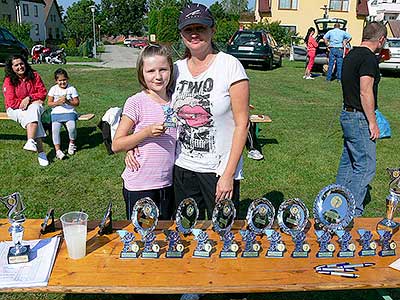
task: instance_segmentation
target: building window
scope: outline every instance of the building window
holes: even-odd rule
[[[2,17],[2,19],[7,21],[10,22],[11,22],[11,15],[3,14]]]
[[[39,24],[35,24],[34,27],[35,35],[37,35],[38,37],[39,33]]]
[[[1,2],[7,4],[8,3],[7,0],[1,0]]]
[[[23,4],[23,16],[29,16],[29,9],[28,4]]]
[[[52,28],[49,28],[48,33],[48,37],[49,39],[53,39],[53,37]]]
[[[57,28],[55,29],[56,33],[56,38],[59,39],[60,37],[59,28]]]
[[[34,16],[37,17],[38,17],[38,6],[36,5],[34,5]]]
[[[280,27],[284,28],[288,31],[286,32],[289,32],[293,34],[297,33],[296,32],[296,26],[294,25],[280,25]]]
[[[348,11],[349,7],[349,0],[330,0],[329,7],[330,10],[337,11]]]
[[[279,2],[279,9],[297,9],[297,4],[298,0],[278,0]]]

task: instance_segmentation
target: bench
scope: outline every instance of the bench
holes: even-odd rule
[[[91,113],[89,114],[85,114],[79,115],[79,116],[78,120],[81,121],[87,121],[93,119],[95,116],[96,115]],[[0,112],[0,120],[10,120],[10,119],[7,114],[6,112]]]

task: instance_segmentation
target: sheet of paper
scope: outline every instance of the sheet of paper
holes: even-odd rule
[[[52,238],[39,240],[25,241],[22,242],[23,245],[30,245],[31,248],[30,259],[29,263],[9,264],[8,265],[7,256],[9,248],[13,246],[13,242],[0,242],[0,288],[25,287],[46,286],[48,282],[54,262],[57,253],[60,237],[57,236]]]

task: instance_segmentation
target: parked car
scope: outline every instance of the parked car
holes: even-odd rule
[[[329,30],[333,29],[336,23],[340,24],[340,29],[346,30],[347,21],[345,19],[337,18],[319,18],[314,20],[316,31],[316,36],[315,38],[318,44],[313,70],[316,71],[324,71],[324,65],[328,65],[328,59],[329,55],[328,53],[328,49],[323,39],[323,37]],[[305,46],[300,46],[294,45],[292,47],[293,57],[295,61],[306,61],[308,64],[307,50]],[[347,51],[352,47],[348,44],[348,48]]]
[[[384,56],[386,52],[390,54],[385,56],[389,59],[385,60],[385,57],[383,57],[384,61],[379,64],[379,67],[381,71],[400,71],[400,38],[388,38],[385,44],[383,49],[382,50]]]
[[[238,30],[231,38],[227,47],[227,53],[232,55],[239,59],[245,67],[250,64],[261,65],[268,69],[272,69],[274,65],[278,67],[282,66],[282,58],[283,54],[274,38],[270,33],[263,30]]]
[[[26,58],[28,58],[29,52],[28,48],[14,36],[11,32],[4,28],[0,27],[0,62],[5,62],[10,56],[15,55],[22,55]]]
[[[141,49],[147,46],[148,44],[149,43],[145,40],[132,40],[132,43],[131,41],[130,47],[137,48]]]

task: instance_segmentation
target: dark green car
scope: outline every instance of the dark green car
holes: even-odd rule
[[[25,45],[19,41],[17,39],[13,34],[6,29],[2,27],[0,27],[0,63],[4,63],[10,56],[15,55],[21,55],[25,56],[26,59],[29,55],[29,51]]]
[[[231,38],[227,47],[227,53],[232,55],[239,59],[246,68],[249,64],[256,65],[261,65],[267,69],[272,69],[274,65],[278,67],[282,66],[282,58],[283,54],[279,49],[279,47],[272,35],[264,30],[238,30]]]

